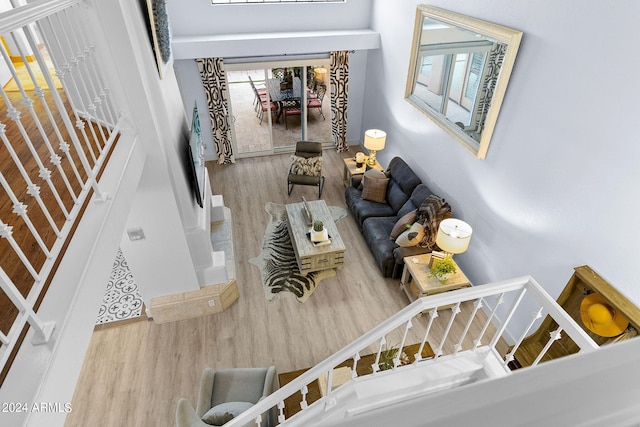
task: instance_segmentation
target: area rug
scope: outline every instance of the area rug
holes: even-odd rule
[[[265,210],[270,216],[270,221],[267,226],[263,240],[261,253],[258,257],[248,260],[251,264],[257,266],[261,272],[265,295],[268,301],[272,301],[282,292],[290,292],[294,294],[298,302],[305,303],[313,293],[321,280],[336,275],[335,269],[331,269],[310,273],[306,275],[300,273],[287,227],[287,218],[285,206],[271,202],[266,204]],[[339,221],[347,215],[346,209],[330,205],[329,209],[335,222]]]

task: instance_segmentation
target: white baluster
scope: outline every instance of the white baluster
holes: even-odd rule
[[[278,423],[281,424],[285,422],[286,418],[284,414],[285,404],[283,400],[281,400],[278,404]]]
[[[0,137],[12,158],[21,175],[27,184],[28,189],[26,193],[35,198],[38,204],[50,225],[59,238],[61,235],[60,230],[50,214],[40,195],[40,188],[32,182],[28,174],[21,161],[7,137],[6,134],[6,125],[0,123]],[[5,93],[1,89],[0,92]]]
[[[484,325],[476,340],[474,340],[474,348],[478,348],[481,344],[481,341],[488,328],[492,323],[493,318],[494,318],[499,307],[504,301],[504,293],[501,293],[498,298],[498,300],[490,315]]]
[[[49,258],[52,255],[34,225],[27,214],[27,206],[19,201],[9,184],[5,178],[3,173],[0,171],[0,183],[5,190],[5,191],[9,196],[13,204],[13,212],[21,217],[34,237],[43,253]]]
[[[451,308],[452,314],[450,318],[446,328],[441,339],[440,343],[438,347],[434,352],[435,354],[435,359],[441,356],[443,352],[443,347],[457,315],[460,311],[460,301]]]
[[[308,389],[307,385],[306,385],[302,387],[301,392],[302,396],[302,400],[300,404],[301,409],[303,410],[307,408],[308,406],[307,399],[306,401],[306,396],[308,393]]]
[[[379,365],[380,357],[382,350],[383,346],[386,344],[386,340],[384,336],[380,338],[379,342],[378,349],[374,364],[372,365],[372,369],[374,374],[378,372],[380,370]]]
[[[424,347],[427,342],[429,334],[433,324],[435,317],[436,319],[439,315],[436,307],[429,311],[429,319],[427,327],[423,338],[420,345],[418,352],[414,355],[415,359],[414,363],[422,360],[422,354]]]
[[[531,317],[531,320],[527,327],[522,333],[520,337],[509,353],[505,356],[504,366],[507,366],[510,362],[514,360],[514,355],[515,353],[526,336],[528,336],[530,331],[533,327],[537,320],[542,317],[543,306],[538,311],[533,313]]]
[[[44,129],[40,120],[33,107],[33,102],[27,94],[19,77],[15,68],[12,64],[9,56],[3,46],[0,46],[0,52],[8,65],[14,80],[18,88],[22,95],[22,104],[27,108],[34,123],[50,155],[50,161],[56,167],[62,178],[69,193],[75,201],[76,197],[63,168],[61,167],[60,156],[58,156],[53,148],[46,131]],[[47,110],[48,106],[44,98],[44,94],[38,85],[36,77],[33,73],[32,68],[25,56],[20,44],[16,41],[14,33],[11,33],[27,71],[35,87],[34,93],[38,96],[42,96],[41,100]],[[38,50],[38,46],[32,46],[34,52]],[[57,129],[55,121],[52,122],[53,127]],[[36,152],[35,157],[39,160]],[[32,149],[32,154],[35,152]]]
[[[462,344],[472,324],[479,309],[483,306],[482,302],[482,298],[479,298],[474,301],[474,307],[472,312],[469,317],[459,341],[455,344],[454,349],[454,355],[458,353],[462,348]]]
[[[0,287],[18,309],[26,316],[26,320],[34,330],[35,333],[32,339],[32,344],[37,345],[43,344],[49,341],[55,327],[55,322],[43,322],[34,311],[30,303],[23,297],[21,293],[2,268],[0,268]]]
[[[51,95],[58,110],[62,121],[71,139],[73,146],[87,176],[87,180],[93,188],[96,195],[103,195],[99,188],[93,169],[89,162],[80,140],[74,129],[74,126],[67,112],[66,107],[57,90],[51,89]],[[63,51],[58,38],[58,30],[53,30],[51,17],[48,17],[41,21],[36,22],[41,34],[45,34],[49,36],[49,46],[56,42],[56,46],[62,53]],[[35,38],[30,26],[24,29],[25,34],[31,45],[35,44]],[[55,84],[47,68],[43,73],[45,79],[50,88],[55,88]],[[60,72],[55,56],[53,54],[51,58],[63,87],[67,90]],[[67,100],[71,106],[72,113],[76,119],[76,124],[79,120],[77,115],[77,111],[73,106],[73,99],[67,96]],[[88,138],[80,120],[80,129],[84,139],[87,144]],[[47,32],[43,31],[43,22],[47,23],[51,31]],[[38,51],[35,56],[39,56]]]
[[[542,358],[546,353],[550,347],[555,341],[560,339],[561,337],[562,328],[558,326],[558,329],[549,333],[550,337],[546,344],[532,364],[531,367],[533,367],[537,365]]]
[[[396,357],[394,359],[394,369],[398,367],[399,366],[401,357],[406,340],[406,339],[409,329],[411,329],[412,325],[411,319],[410,319],[406,322],[405,327],[404,334],[400,344],[399,347]]]
[[[489,344],[490,348],[495,348],[496,345],[500,337],[501,337],[510,321],[513,317],[519,305],[523,299],[528,289],[522,288],[518,294],[513,304],[506,317],[500,326],[497,330]]]
[[[1,331],[0,332],[0,343],[4,345],[8,345],[10,342],[9,338]]]
[[[358,351],[354,356],[353,359],[353,365],[351,373],[351,377],[354,378],[355,378],[358,376],[357,371],[357,364],[361,357]]]

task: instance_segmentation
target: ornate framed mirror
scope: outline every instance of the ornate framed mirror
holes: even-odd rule
[[[419,5],[416,14],[414,34],[405,96],[406,100],[437,123],[478,158],[485,158],[505,94],[522,36],[520,31],[427,5]]]

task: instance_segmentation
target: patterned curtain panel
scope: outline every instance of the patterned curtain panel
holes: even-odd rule
[[[475,129],[480,135],[485,125],[486,118],[490,108],[490,104],[494,94],[495,89],[502,65],[506,51],[507,45],[498,43],[496,43],[490,52],[487,65],[482,84],[482,89],[478,96],[479,98],[477,113],[475,116]]]
[[[207,100],[214,142],[219,164],[228,164],[235,163],[231,141],[231,130],[230,126],[227,90],[227,85],[222,58],[196,58]]]
[[[338,152],[348,151],[348,146],[346,138],[347,128],[347,107],[349,59],[349,51],[333,51],[330,56],[331,62],[330,73],[331,95],[331,116],[332,138]]]

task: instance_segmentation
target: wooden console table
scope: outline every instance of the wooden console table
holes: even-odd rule
[[[383,168],[376,160],[375,165],[371,166],[364,163],[362,167],[358,168],[353,157],[343,159],[344,163],[343,183],[345,187],[351,186],[351,178],[356,175],[360,175],[364,174],[367,170],[371,168],[383,171]]]
[[[404,268],[401,280],[401,287],[405,292],[410,301],[414,301],[419,298],[444,292],[470,287],[471,285],[468,279],[454,260],[457,272],[449,277],[445,283],[441,283],[436,277],[429,277],[430,273],[430,268],[431,254],[423,254],[404,258]],[[438,307],[442,309],[448,307]]]

